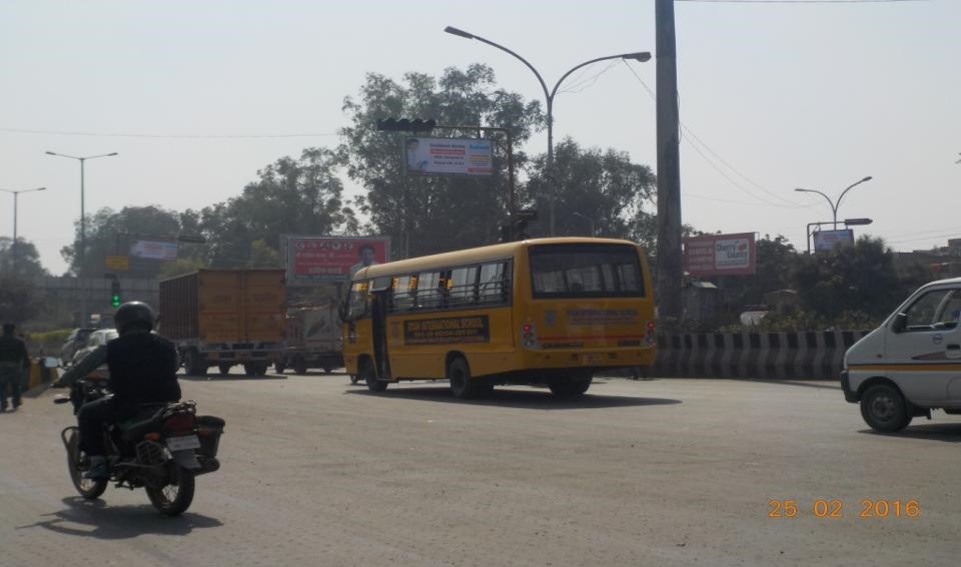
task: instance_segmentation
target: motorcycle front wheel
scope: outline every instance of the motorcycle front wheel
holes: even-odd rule
[[[145,487],[148,496],[153,506],[162,513],[169,516],[178,516],[187,510],[192,502],[195,488],[195,477],[193,471],[185,469],[170,462],[170,472],[166,485],[159,488]]]
[[[91,480],[83,478],[83,474],[89,467],[89,461],[79,448],[79,434],[77,429],[73,428],[68,434],[66,445],[67,445],[67,452],[68,470],[73,484],[80,495],[84,498],[90,500],[97,499],[103,494],[107,487],[108,483],[107,479],[99,480]]]

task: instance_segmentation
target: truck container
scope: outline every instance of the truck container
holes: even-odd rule
[[[210,367],[218,367],[222,375],[228,373],[232,366],[242,364],[248,376],[261,376],[265,374],[269,364],[283,347],[285,328],[286,290],[284,269],[202,269],[197,272],[160,281],[159,333],[175,342],[186,371],[192,375],[205,375]]]
[[[275,359],[275,371],[281,373],[288,367],[301,374],[312,368],[321,368],[328,374],[335,368],[343,366],[341,331],[335,302],[332,301],[324,305],[307,306],[289,309],[287,315],[287,329],[285,347]]]

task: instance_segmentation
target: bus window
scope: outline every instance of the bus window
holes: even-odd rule
[[[643,297],[644,293],[640,264],[635,247],[624,245],[592,244],[578,244],[572,245],[558,244],[531,247],[530,254],[534,298],[591,296],[595,297],[610,296]]]
[[[348,320],[353,321],[363,318],[368,315],[368,282],[355,282],[351,287],[348,302],[349,305]]]
[[[494,303],[507,301],[509,287],[506,266],[507,262],[497,262],[482,265],[480,269],[479,301],[485,303]]]
[[[450,277],[448,281],[449,299],[449,304],[453,306],[463,304],[470,303],[475,301],[476,287],[479,268],[476,266],[452,269]]]
[[[394,277],[393,284],[393,292],[391,306],[391,311],[404,311],[413,309],[415,306],[416,282],[416,277],[410,276]]]
[[[417,283],[417,291],[416,295],[417,303],[417,307],[421,309],[434,309],[442,307],[443,303],[443,292],[441,288],[441,272],[424,272],[419,274],[416,279]]]

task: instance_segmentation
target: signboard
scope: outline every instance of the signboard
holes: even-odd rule
[[[111,270],[122,271],[129,270],[129,256],[106,256],[105,261],[105,267]]]
[[[487,314],[482,316],[454,317],[409,321],[404,321],[404,344],[409,345],[471,343],[482,343],[489,342],[490,338],[489,320]]]
[[[740,233],[735,234],[698,236],[684,239],[684,269],[693,276],[744,275],[756,274],[756,251],[754,233]]]
[[[853,229],[844,229],[840,230],[820,231],[813,233],[814,245],[815,252],[822,251],[829,251],[838,245],[847,244],[853,244],[854,240]]]
[[[389,261],[390,257],[390,239],[386,237],[286,236],[287,285],[310,285],[326,282],[346,281],[360,268]]]
[[[452,175],[489,176],[494,173],[491,140],[481,139],[434,138],[408,137],[405,141],[405,161],[408,174],[415,175]]]
[[[177,259],[177,242],[149,241],[144,241],[134,241],[130,246],[130,255],[141,258],[155,260],[172,261]]]

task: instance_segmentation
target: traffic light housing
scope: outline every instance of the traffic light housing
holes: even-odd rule
[[[121,297],[121,291],[120,284],[116,276],[108,275],[111,279],[111,305],[113,308],[117,308],[122,304]]]
[[[390,118],[386,119],[378,119],[376,124],[379,131],[388,131],[419,132],[428,132],[432,130],[436,127],[436,121],[432,119],[428,120],[416,119],[412,120],[406,119],[401,119]]]

